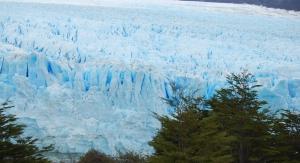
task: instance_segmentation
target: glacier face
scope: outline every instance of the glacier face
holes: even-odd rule
[[[0,101],[10,98],[16,107],[10,110],[19,117],[20,121],[28,125],[26,133],[39,138],[42,144],[54,143],[58,152],[85,152],[92,147],[113,155],[117,150],[135,150],[150,154],[152,150],[147,144],[160,125],[153,117],[153,112],[168,114],[168,108],[160,98],[168,98],[172,94],[168,81],[171,80],[184,86],[201,88],[202,94],[207,97],[212,96],[214,90],[224,85],[225,76],[231,72],[239,72],[245,68],[253,73],[264,87],[260,91],[260,96],[269,101],[271,107],[296,109],[300,108],[300,13],[270,14],[269,9],[265,14],[226,10],[210,7],[193,6],[188,3],[176,3],[127,6],[87,6],[0,2]]]

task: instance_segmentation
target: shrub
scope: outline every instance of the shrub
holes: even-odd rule
[[[90,149],[85,155],[80,158],[79,163],[146,163],[147,161],[147,157],[144,156],[135,152],[123,152],[125,153],[119,152],[119,153],[117,157],[110,156],[98,151],[94,149]]]
[[[79,163],[116,163],[116,160],[112,157],[96,150],[94,149],[92,149],[88,151],[85,155],[80,158]]]
[[[147,159],[147,157],[142,155],[135,152],[133,152],[129,151],[131,152],[119,153],[118,160],[117,158],[118,162],[119,163],[146,163]]]

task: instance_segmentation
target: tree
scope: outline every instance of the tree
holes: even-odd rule
[[[97,163],[95,162],[100,163],[116,163],[117,161],[112,157],[96,150],[94,149],[92,149],[88,151],[85,155],[80,158],[79,163]]]
[[[220,160],[227,161],[231,160],[230,149],[228,145],[231,139],[225,132],[218,132],[219,128],[219,124],[214,121],[214,118],[210,118],[210,111],[203,109],[204,100],[200,97],[195,97],[192,95],[185,96],[183,92],[177,90],[172,98],[168,99],[164,99],[172,106],[175,106],[175,112],[169,116],[160,116],[156,115],[156,118],[160,121],[162,126],[153,140],[149,143],[155,150],[154,156],[150,157],[150,162],[160,163],[167,163],[204,162],[208,162]],[[172,88],[176,91],[173,84]]]
[[[52,150],[52,145],[39,149],[35,144],[37,140],[30,137],[22,137],[23,132],[26,125],[17,124],[16,120],[18,119],[12,114],[5,113],[6,110],[13,107],[7,101],[0,106],[0,162],[8,162],[29,163],[36,162],[38,163],[51,162],[43,156],[43,153]]]
[[[85,155],[80,158],[79,163],[143,163],[147,162],[147,157],[139,154],[135,152],[129,151],[123,152],[119,152],[117,156],[111,156],[96,150],[94,149],[90,149]]]
[[[270,146],[271,138],[271,119],[268,115],[268,110],[264,109],[263,108],[266,102],[258,99],[256,88],[261,86],[257,85],[254,76],[245,71],[239,74],[232,74],[227,77],[228,86],[217,91],[213,98],[208,102],[210,106],[217,118],[216,118],[222,126],[223,131],[225,131],[235,138],[235,140],[232,145],[232,154],[235,159],[234,162],[246,163],[247,162],[266,162],[272,155],[276,154],[276,149]]]
[[[293,112],[289,110],[283,110],[280,114],[279,118],[274,117],[273,136],[274,140],[273,140],[275,148],[278,150],[278,154],[274,157],[273,156],[273,161],[278,162],[294,163],[299,162],[300,158],[300,114],[296,112]]]
[[[202,119],[200,123],[201,125],[201,129],[198,134],[195,138],[196,150],[195,156],[192,157],[195,162],[204,162],[202,163],[211,162],[233,162],[234,159],[231,153],[232,149],[231,144],[235,141],[235,137],[229,135],[226,131],[222,130],[221,126],[223,126],[218,122],[217,118],[218,118],[213,112],[209,112],[209,116],[206,117]]]
[[[119,152],[117,159],[117,162],[120,163],[146,163],[148,158],[147,157],[147,156],[142,155],[138,153],[131,151],[128,151],[124,152]]]
[[[232,74],[227,77],[227,86],[218,90],[211,99],[205,100],[191,95],[185,96],[184,91],[175,92],[175,96],[169,99],[165,99],[171,106],[175,107],[175,112],[169,116],[160,116],[156,115],[162,126],[150,144],[154,147],[155,153],[150,159],[150,162],[161,163],[175,162],[232,162],[247,163],[262,162],[266,163],[271,162],[288,162],[295,163],[300,161],[300,113],[284,110],[280,115],[272,114],[265,107],[267,102],[259,99],[257,89],[261,85],[257,85],[254,76],[246,71],[239,74]],[[177,91],[175,85],[171,84],[173,90]]]

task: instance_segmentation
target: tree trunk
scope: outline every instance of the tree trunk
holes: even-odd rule
[[[239,163],[246,163],[245,156],[245,152],[243,143],[240,143],[239,152]]]

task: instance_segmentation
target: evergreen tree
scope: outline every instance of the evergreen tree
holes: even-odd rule
[[[211,111],[209,116],[202,119],[200,123],[201,125],[201,129],[196,136],[194,141],[196,145],[194,150],[197,151],[194,156],[192,156],[193,160],[198,163],[217,162],[225,162],[223,163],[233,162],[234,159],[231,153],[232,150],[231,145],[235,140],[235,137],[229,135],[226,131],[222,130],[221,125],[218,121],[216,115],[212,112]]]
[[[162,127],[155,138],[149,144],[154,147],[155,151],[154,156],[150,160],[153,162],[169,163],[170,162],[191,162],[191,157],[194,156],[192,148],[195,145],[192,139],[195,133],[199,130],[200,126],[199,121],[205,116],[202,111],[194,108],[186,108],[186,110],[178,110],[171,117],[165,116],[156,116],[161,123]]]
[[[274,162],[291,163],[295,163],[300,162],[300,114],[289,110],[284,110],[284,111],[280,113],[280,117],[278,118],[275,117],[274,119],[273,134],[274,140],[273,140],[275,148],[278,150],[278,154],[272,158]]]
[[[79,159],[78,163],[117,163],[117,161],[112,157],[96,150],[94,149],[92,149],[88,151],[84,156],[80,157],[80,161]]]
[[[246,72],[238,74],[231,74],[227,79],[228,85],[224,88],[217,90],[212,99],[205,101],[201,98],[195,98],[190,95],[185,97],[181,90],[175,96],[165,100],[172,106],[176,108],[175,113],[170,116],[160,116],[156,115],[162,126],[150,144],[155,150],[154,155],[150,158],[150,162],[160,163],[193,162],[199,163],[204,162],[237,162],[241,163],[262,162],[266,163],[271,162],[290,162],[295,163],[300,161],[300,114],[286,110],[278,116],[269,112],[264,106],[268,103],[259,99],[256,89],[261,85],[257,85],[254,76]],[[173,91],[176,91],[175,85],[172,85]]]
[[[183,92],[177,90],[174,97],[166,100],[171,106],[175,106],[175,113],[170,116],[160,116],[156,115],[157,119],[161,122],[162,127],[154,138],[149,144],[154,147],[155,151],[154,155],[150,158],[150,162],[161,163],[183,163],[190,162],[192,163],[218,161],[222,160],[227,161],[231,160],[230,149],[228,145],[231,139],[225,132],[218,132],[219,126],[210,116],[210,112],[201,108],[204,101],[199,97],[194,97],[191,95],[185,97]]]
[[[120,163],[146,163],[148,158],[147,156],[131,151],[126,151],[124,152],[120,152],[118,153],[117,162]]]
[[[22,137],[25,126],[20,124],[16,123],[17,118],[13,115],[5,113],[6,110],[13,107],[8,104],[8,102],[4,102],[0,107],[0,162],[6,162],[13,163],[11,162],[22,163],[33,163],[37,162],[38,163],[51,162],[43,156],[43,153],[52,150],[52,146],[48,146],[41,149],[38,148],[35,144],[37,140],[30,137]]]
[[[232,155],[235,159],[234,162],[246,163],[251,162],[266,162],[272,156],[276,154],[276,150],[270,146],[271,137],[270,130],[271,120],[267,113],[269,112],[262,108],[267,102],[259,100],[256,89],[260,85],[257,85],[254,76],[246,72],[238,74],[232,74],[227,77],[228,87],[218,90],[214,96],[209,102],[210,105],[219,122],[222,126],[222,129],[235,138],[235,140],[232,145]]]

